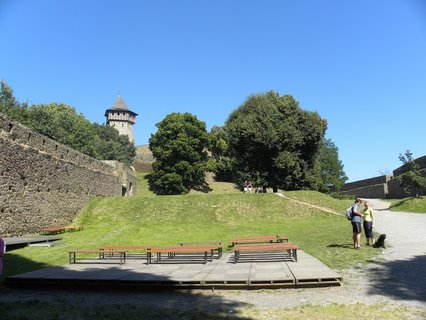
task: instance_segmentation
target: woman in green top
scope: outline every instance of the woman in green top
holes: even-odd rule
[[[367,245],[370,245],[370,241],[371,241],[371,245],[373,245],[375,241],[374,240],[373,227],[374,223],[374,219],[373,212],[369,205],[367,201],[365,201],[364,206],[363,215],[364,213],[364,219],[363,224],[365,232],[365,235],[367,239]]]

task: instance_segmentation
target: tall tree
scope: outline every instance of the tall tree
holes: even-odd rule
[[[13,120],[25,125],[32,129],[57,141],[81,152],[101,160],[116,160],[129,165],[131,164],[136,153],[133,143],[130,143],[127,137],[120,135],[117,130],[109,126],[94,124],[88,121],[81,113],[77,114],[74,108],[68,105],[55,103],[33,105],[29,108],[26,103],[19,103],[13,95],[12,89],[2,80],[0,83],[0,112],[5,114]]]
[[[209,150],[211,153],[211,158],[213,162],[212,170],[214,171],[215,175],[215,179],[218,181],[232,181],[233,174],[232,167],[232,159],[229,155],[229,148],[226,139],[224,128],[221,126],[213,126],[210,132],[209,146]]]
[[[28,120],[30,127],[47,136],[57,141],[88,155],[96,158],[98,155],[95,147],[99,138],[96,134],[94,127],[82,114],[77,114],[74,108],[65,104],[52,103],[48,104],[32,105],[28,110]]]
[[[204,178],[207,167],[207,156],[208,136],[205,123],[199,120],[193,115],[189,113],[173,113],[168,115],[160,122],[156,124],[158,129],[156,133],[151,135],[149,142],[149,146],[155,158],[153,166],[153,172],[151,176],[151,184],[153,191],[159,194],[181,194],[186,193],[191,189],[202,187],[205,183]]]
[[[24,124],[26,123],[26,111],[27,105],[26,103],[22,104],[17,101],[13,94],[13,90],[4,81],[0,81],[0,112],[7,115],[12,119],[21,123]]]
[[[419,194],[422,190],[425,191],[426,187],[426,178],[422,175],[419,164],[417,164],[413,158],[413,154],[409,149],[403,154],[399,154],[399,159],[403,164],[403,172],[399,175],[396,178],[403,188],[406,193],[411,194],[415,194],[417,198]]]
[[[98,155],[98,159],[103,160],[116,160],[126,164],[131,165],[136,154],[136,150],[134,144],[129,141],[128,137],[124,135],[120,135],[118,131],[113,127],[104,125],[100,125],[95,123],[94,126],[95,131],[99,138],[96,145],[96,152]]]
[[[343,170],[343,165],[339,158],[338,153],[338,149],[332,140],[324,138],[321,147],[319,151],[318,162],[322,183],[320,190],[325,192],[329,192],[331,190],[338,190],[342,188],[345,182],[348,178]]]
[[[290,95],[279,96],[276,92],[271,91],[264,94],[252,95],[237,109],[230,115],[224,126],[228,144],[234,160],[236,176],[241,180],[250,179],[256,184],[272,187],[276,191],[279,187],[288,190],[305,189],[309,188],[318,189],[321,183],[319,171],[315,164],[317,155],[327,126],[326,122],[317,113],[306,111],[301,109],[298,102]]]

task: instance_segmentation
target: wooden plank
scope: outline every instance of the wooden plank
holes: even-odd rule
[[[300,285],[325,284],[328,282],[333,282],[333,283],[342,281],[342,277],[336,272],[328,267],[317,259],[307,254],[303,251],[299,249],[299,261],[303,261],[303,263],[299,263],[286,262],[296,280],[296,285]]]
[[[217,259],[207,264],[144,264],[134,260],[126,261],[125,265],[97,264],[68,264],[63,266],[46,268],[6,278],[6,285],[17,286],[27,283],[36,286],[43,284],[57,285],[60,289],[67,285],[74,286],[80,284],[95,286],[109,284],[115,287],[119,286],[162,287],[185,288],[190,287],[209,288],[213,287],[244,288],[272,288],[281,287],[285,288],[294,287],[320,287],[326,285],[340,285],[341,276],[314,258],[299,249],[299,263],[278,261],[270,262],[253,262],[237,264],[229,263],[232,254],[225,253],[221,259]]]

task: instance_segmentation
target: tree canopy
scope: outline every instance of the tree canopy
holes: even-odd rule
[[[307,189],[319,189],[321,182],[320,171],[316,161],[328,123],[315,112],[306,111],[301,109],[298,102],[290,95],[279,96],[276,92],[271,91],[264,94],[251,95],[241,106],[231,113],[224,126],[229,149],[234,163],[235,177],[241,181],[251,179],[255,184],[268,186],[274,189],[281,188],[288,190]]]
[[[400,154],[399,157],[400,161],[403,163],[403,172],[399,175],[396,178],[403,188],[406,193],[410,194],[415,193],[416,197],[422,189],[426,189],[426,178],[422,175],[419,164],[417,164],[413,158],[413,153],[408,149],[404,154]]]
[[[27,105],[26,103],[22,104],[17,101],[13,94],[13,90],[4,81],[0,81],[0,112],[8,116],[12,119],[23,124],[27,123],[26,122],[26,111]]]
[[[93,125],[81,114],[77,114],[74,108],[65,104],[51,103],[49,104],[44,104],[32,105],[28,110],[28,122],[31,127],[32,128],[46,136],[81,152],[93,157],[97,158],[96,146],[98,137],[96,135]]]
[[[186,193],[191,189],[201,188],[205,183],[204,179],[207,166],[207,156],[208,136],[205,123],[199,120],[193,115],[189,113],[171,113],[165,117],[162,121],[156,124],[158,129],[156,133],[151,135],[149,142],[149,146],[154,156],[155,160],[151,177],[151,186],[154,192],[158,194],[181,194]]]
[[[318,165],[320,168],[320,172],[322,183],[320,191],[328,192],[332,190],[340,190],[343,186],[345,182],[348,178],[343,170],[343,165],[338,156],[338,149],[332,140],[324,138],[320,150],[319,148]]]
[[[126,136],[121,136],[117,130],[109,126],[94,124],[88,121],[82,114],[78,114],[73,107],[60,103],[39,104],[28,107],[27,104],[20,104],[13,95],[13,91],[6,83],[2,81],[0,95],[0,111],[8,116],[12,119],[52,139],[90,156],[100,160],[116,160],[131,165],[136,152],[134,145],[130,142]]]

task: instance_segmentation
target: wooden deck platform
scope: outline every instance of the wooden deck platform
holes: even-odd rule
[[[23,237],[7,237],[3,238],[5,244],[6,250],[7,251],[8,251],[8,247],[10,248],[16,246],[27,246],[31,244],[42,243],[51,243],[55,241],[60,240],[63,238],[59,236],[37,236],[33,237],[29,236],[27,237],[21,236]]]
[[[232,254],[226,253],[220,258],[206,264],[196,263],[192,264],[169,262],[165,260],[160,263],[146,264],[146,259],[126,259],[126,263],[120,265],[111,263],[108,258],[102,259],[83,260],[83,263],[69,264],[62,266],[43,269],[13,276],[6,279],[5,284],[12,287],[23,286],[27,287],[54,286],[70,286],[74,287],[85,286],[110,286],[114,288],[121,287],[154,288],[168,287],[181,289],[188,288],[218,288],[228,289],[239,288],[243,289],[258,288],[289,288],[304,287],[337,286],[341,284],[342,277],[317,259],[300,250],[298,262],[282,260],[261,262],[255,260],[237,264],[233,262]]]

